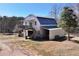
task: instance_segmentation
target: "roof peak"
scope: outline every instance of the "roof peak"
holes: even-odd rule
[[[55,18],[44,16],[35,16],[37,17],[48,18],[54,19]]]
[[[46,16],[38,16],[31,14],[29,16],[41,17],[44,18],[50,18],[54,19],[54,18]]]

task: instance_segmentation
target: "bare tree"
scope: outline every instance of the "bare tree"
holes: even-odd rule
[[[51,9],[49,13],[49,16],[53,18],[57,19],[58,15],[57,13],[58,9],[57,10],[57,5],[55,4]]]
[[[79,3],[77,3],[73,5],[73,7],[78,18],[77,20],[78,24],[79,27]]]

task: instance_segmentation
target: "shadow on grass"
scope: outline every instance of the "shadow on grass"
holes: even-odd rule
[[[38,41],[56,41],[61,42],[66,40],[67,39],[65,35],[64,37],[59,37],[51,40],[46,38],[40,39],[42,38],[33,39],[31,40]]]
[[[65,36],[61,37],[59,37],[52,40],[55,41],[61,42],[66,40],[68,38]]]
[[[65,36],[61,37],[58,38],[52,40],[55,41],[61,42],[67,40],[67,37]],[[70,39],[74,37],[72,36],[70,36]]]
[[[49,39],[43,38],[44,39],[40,38],[35,38],[37,39],[32,39],[30,40],[39,41],[49,41]]]
[[[70,40],[73,42],[79,44],[79,41],[77,40]]]

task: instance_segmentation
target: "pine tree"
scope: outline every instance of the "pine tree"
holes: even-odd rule
[[[77,19],[76,15],[74,13],[73,9],[72,9],[68,7],[64,7],[64,9],[61,15],[60,24],[60,25],[67,33],[68,34],[67,39],[70,40],[70,33],[77,27],[77,23],[76,19]]]

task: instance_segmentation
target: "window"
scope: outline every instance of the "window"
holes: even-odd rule
[[[37,24],[36,20],[35,22],[35,26]]]
[[[30,22],[29,26],[30,24],[30,27],[32,27],[32,23]]]

